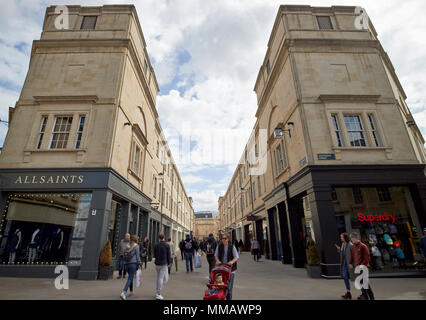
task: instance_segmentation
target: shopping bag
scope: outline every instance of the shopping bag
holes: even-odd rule
[[[136,287],[140,287],[140,286],[142,282],[142,273],[140,269],[138,269],[136,275]]]
[[[194,257],[194,267],[197,268],[201,268],[201,258],[199,253],[196,253]]]

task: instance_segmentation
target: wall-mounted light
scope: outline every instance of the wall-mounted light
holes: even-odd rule
[[[129,122],[124,123],[125,126],[128,126],[126,125],[131,126],[131,123]]]
[[[415,121],[414,120],[410,120],[406,122],[407,126],[410,127],[415,125]]]
[[[291,129],[283,129],[284,126],[283,123],[279,123],[275,129],[274,130],[274,138],[277,139],[281,139],[284,135],[284,134],[286,131],[291,139]],[[292,126],[294,126],[294,123],[292,122],[288,122],[287,125]]]

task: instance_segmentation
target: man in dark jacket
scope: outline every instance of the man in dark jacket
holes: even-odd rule
[[[365,244],[360,241],[360,237],[355,231],[349,235],[353,244],[349,263],[354,269],[358,266],[363,266],[370,267],[370,253],[368,248]],[[369,283],[368,285],[368,289],[361,288],[362,294],[357,298],[360,300],[374,300],[374,296]]]
[[[184,253],[185,239],[182,239],[180,243],[179,242],[179,247],[181,254],[181,259],[184,260]]]
[[[193,272],[193,260],[194,250],[196,250],[196,245],[195,241],[191,239],[189,234],[187,234],[186,237],[184,245],[185,258],[186,262],[186,271],[188,274],[189,270],[192,272]]]
[[[158,235],[160,242],[155,245],[154,250],[154,254],[155,262],[157,273],[157,287],[156,300],[163,300],[163,296],[161,295],[161,291],[163,284],[164,280],[167,284],[168,278],[168,265],[172,264],[171,252],[169,244],[165,240],[165,236],[163,232],[160,232]]]
[[[226,264],[232,267],[232,275],[231,279],[227,282],[227,300],[232,300],[232,292],[235,275],[235,271],[237,270],[237,262],[239,258],[238,250],[229,242],[230,238],[229,234],[222,234],[221,243],[217,247],[215,251],[216,264]]]
[[[208,238],[205,242],[203,246],[203,250],[206,254],[206,256],[209,266],[209,277],[210,275],[212,270],[215,266],[216,261],[214,255],[216,250],[217,244],[217,243],[212,233],[210,233]]]

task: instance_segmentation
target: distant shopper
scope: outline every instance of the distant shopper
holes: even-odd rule
[[[128,273],[128,277],[124,288],[120,296],[123,301],[127,299],[126,295],[129,288],[130,290],[129,296],[133,295],[133,279],[135,275],[141,264],[140,255],[140,249],[138,244],[139,240],[138,236],[134,235],[130,238],[130,242],[127,246],[125,250],[123,259]]]
[[[420,240],[420,246],[423,253],[424,258],[424,262],[426,266],[426,228],[424,228],[423,231],[423,235],[424,235]]]
[[[157,235],[160,241],[155,245],[154,250],[154,255],[157,274],[157,283],[156,300],[164,300],[163,295],[162,297],[161,292],[163,285],[163,283],[168,281],[168,267],[172,261],[171,254],[171,250],[169,244],[165,241],[165,237],[163,232],[161,232]]]
[[[360,236],[356,232],[350,233],[350,238],[353,244],[351,253],[351,257],[349,263],[354,269],[358,266],[363,265],[370,268],[370,253],[368,248],[365,244],[360,241]],[[361,288],[362,294],[358,298],[358,300],[374,300],[374,296],[370,284],[368,284],[368,289]]]
[[[204,246],[204,252],[206,253],[206,257],[209,265],[209,278],[212,270],[215,266],[216,261],[215,257],[215,253],[217,245],[217,243],[212,233],[210,233],[209,236],[209,238],[205,241]]]
[[[127,233],[125,234],[125,238],[120,241],[119,262],[119,275],[117,278],[117,279],[124,278],[126,275],[126,271],[124,261],[123,259],[126,248],[130,241],[130,235],[131,234]]]
[[[145,236],[144,241],[142,244],[141,251],[141,258],[143,264],[144,262],[144,269],[148,268],[147,267],[147,264],[149,252],[149,238]]]
[[[232,275],[231,279],[227,282],[228,290],[226,300],[232,300],[232,293],[233,285],[235,277],[235,273],[237,269],[237,262],[239,258],[238,252],[234,245],[230,244],[229,241],[230,239],[229,234],[224,234],[221,239],[221,243],[217,247],[215,252],[216,262],[217,265],[222,264],[228,264],[232,269]]]
[[[175,255],[174,250],[174,246],[173,242],[172,242],[170,237],[169,236],[167,243],[169,244],[171,256],[172,259],[170,264],[168,266],[168,273],[170,276],[171,272],[171,268],[172,268]]]
[[[181,260],[184,260],[185,244],[185,239],[182,239],[180,243],[179,242],[179,247],[181,254]]]
[[[351,300],[352,298],[350,284],[350,278],[349,267],[351,256],[352,248],[352,244],[350,241],[350,236],[346,233],[342,233],[340,236],[341,246],[335,245],[337,249],[340,254],[340,273],[344,280],[347,292],[341,298]]]
[[[239,249],[240,253],[244,250],[244,244],[242,240],[243,239],[240,239],[238,245],[239,245]]]
[[[255,238],[253,238],[251,248],[252,246],[252,253],[254,257],[254,261],[258,262],[259,260],[260,250],[260,246],[259,241]]]
[[[193,271],[193,260],[194,252],[196,249],[196,245],[195,240],[193,240],[191,239],[189,234],[187,234],[186,237],[184,245],[185,258],[186,264],[186,272],[189,273],[189,269],[192,273]]]

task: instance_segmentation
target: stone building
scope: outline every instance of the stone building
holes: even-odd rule
[[[322,276],[331,277],[339,274],[339,257],[333,244],[339,243],[339,232],[358,231],[369,246],[376,245],[384,256],[389,256],[397,243],[401,244],[409,265],[414,267],[419,257],[419,238],[422,228],[426,227],[426,181],[424,173],[426,155],[423,138],[405,101],[407,97],[399,81],[392,63],[383,48],[371,20],[359,29],[359,17],[355,7],[338,6],[328,7],[316,7],[297,5],[284,5],[279,8],[268,44],[268,48],[254,87],[258,101],[255,126],[226,192],[219,200],[219,212],[222,228],[244,239],[247,250],[254,235],[259,239],[266,257],[303,268],[306,263],[305,245],[309,236],[316,241],[321,258]],[[358,213],[376,217],[395,216],[396,222],[382,221],[366,222],[359,218]],[[396,268],[384,268],[377,272],[403,270]]]
[[[219,236],[220,225],[220,221],[218,217],[211,212],[195,212],[194,227],[194,236],[198,239],[202,240],[208,238],[209,234],[213,234],[217,240]]]
[[[113,258],[116,263],[119,242],[126,232],[149,238],[154,245],[157,240],[157,233],[162,230],[176,242],[186,232],[190,232],[193,221],[192,199],[187,195],[162,130],[156,108],[156,96],[159,90],[156,78],[147,53],[144,37],[135,7],[131,5],[107,5],[99,7],[68,6],[69,25],[64,29],[57,28],[60,17],[54,6],[47,8],[41,38],[33,42],[28,73],[18,101],[10,111],[9,129],[0,158],[0,203],[2,214],[0,229],[0,275],[11,276],[54,277],[55,264],[67,264],[72,278],[97,279],[99,252],[108,240],[112,242]]]

